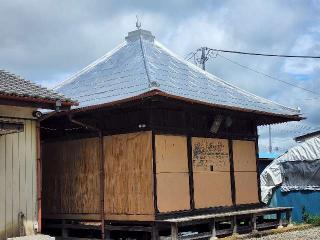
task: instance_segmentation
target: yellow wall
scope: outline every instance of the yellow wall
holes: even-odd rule
[[[0,106],[0,119],[4,119],[8,121],[16,121],[24,123],[24,131],[19,133],[0,135],[0,240],[20,235],[18,220],[19,211],[23,213],[25,217],[23,222],[24,232],[29,235],[34,232],[34,225],[37,220],[37,211],[36,158],[36,121],[30,116],[33,109],[27,108],[13,108],[9,106]]]

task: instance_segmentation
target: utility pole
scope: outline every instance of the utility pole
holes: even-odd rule
[[[207,47],[201,47],[201,54],[200,63],[203,70],[205,70],[205,64],[208,59],[210,58],[208,58],[207,49],[208,51]]]
[[[271,125],[269,125],[269,152],[272,153],[272,147],[271,134]]]

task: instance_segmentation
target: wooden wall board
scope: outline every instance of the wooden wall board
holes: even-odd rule
[[[6,212],[5,218],[6,226],[6,238],[13,237],[13,217],[12,212],[13,202],[12,181],[12,161],[13,138],[11,134],[6,135],[6,142],[5,146],[6,150],[6,175],[5,179],[6,189],[6,202],[5,200]]]
[[[13,218],[12,220],[14,228],[13,229],[13,236],[17,236],[19,235],[18,222],[18,218],[15,216],[18,216],[19,212],[19,163],[19,159],[18,155],[19,151],[19,147],[18,142],[19,144],[18,134],[12,134],[13,141],[12,142],[13,146],[12,147],[13,151],[12,152],[12,193],[13,197],[12,202],[12,210]],[[32,202],[36,203],[36,199]],[[31,158],[34,159],[36,158]]]
[[[6,138],[5,135],[1,135],[0,138],[0,149],[1,147],[0,156],[0,239],[6,239],[6,220],[5,218],[6,216],[5,211],[6,213],[6,208],[5,204],[6,200],[6,173],[6,159],[5,142]]]
[[[197,172],[193,174],[194,178],[194,188],[195,208],[203,208],[225,206],[231,206],[232,202],[230,180],[230,172]]]
[[[26,139],[28,139],[28,141],[26,141],[26,159],[27,157],[26,164],[26,189],[27,193],[32,192],[33,192],[33,177],[35,177],[33,173],[33,169],[34,163],[37,160],[33,158],[33,152],[36,151],[35,144],[32,143],[33,139],[33,133],[36,129],[33,125],[31,120],[26,120],[25,133],[26,131]],[[27,194],[27,200],[26,198],[27,204],[27,210],[25,214],[26,216],[25,226],[27,235],[29,235],[33,234],[33,225],[35,220],[34,205],[36,205],[36,202],[33,202],[33,194]],[[33,193],[36,194],[36,192]]]
[[[236,204],[243,204],[258,203],[259,201],[258,192],[257,173],[255,172],[235,172],[235,176],[236,196]]]
[[[0,105],[0,117],[4,117],[19,118],[31,119],[35,119],[36,118],[32,116],[32,112],[36,110],[36,108],[25,107],[11,106],[4,105]]]
[[[255,142],[253,141],[233,140],[233,152],[234,170],[237,171],[249,171],[256,172],[256,157]]]
[[[156,157],[156,169],[157,173],[173,172],[188,173],[188,167],[187,146],[187,136],[181,136],[159,135],[155,135]]]
[[[105,220],[120,221],[144,221],[142,222],[149,221],[154,221],[155,219],[155,215],[153,214],[105,214]]]
[[[19,169],[20,174],[19,183],[19,211],[25,214],[27,211],[27,196],[28,194],[26,190],[26,170],[25,172],[27,162],[26,149],[26,139],[27,141],[25,132],[26,131],[18,133],[19,137],[19,141],[18,143],[19,147],[18,151],[19,159]]]
[[[35,166],[36,158],[36,150],[35,145],[31,143],[36,141],[36,139],[32,137],[35,132],[35,121],[31,120],[9,118],[5,120],[12,121],[18,121],[24,123],[24,131],[19,133],[9,134],[0,136],[0,218],[0,240],[10,237],[19,236],[18,214],[21,212],[25,215],[24,224],[26,234],[33,234],[34,230],[34,223],[38,220],[35,218],[36,212],[36,199],[37,189],[33,185],[36,181],[36,177],[33,173],[33,166]]]
[[[108,136],[104,137],[105,174],[105,213],[108,215],[140,215],[139,220],[142,215],[154,216],[153,187],[153,180],[152,147],[152,134],[149,130],[148,132],[141,132]]]
[[[189,173],[157,173],[157,198],[158,202],[157,203],[159,212],[169,212],[173,211],[186,210],[190,209],[189,181]]]
[[[230,171],[229,154],[228,140],[226,139],[203,138],[193,137],[192,140],[192,154],[193,168],[193,172],[212,171],[216,172],[223,171]]]
[[[99,166],[99,147],[98,138],[88,138],[84,139],[45,143],[42,146],[43,172],[43,210],[44,214],[63,214],[71,213],[75,214],[96,213],[100,213],[100,200],[99,195],[100,191]]]

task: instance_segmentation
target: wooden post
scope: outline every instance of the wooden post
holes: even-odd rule
[[[235,181],[234,165],[233,154],[233,142],[230,138],[228,141],[229,149],[230,167],[230,172],[231,190],[231,194],[233,206],[237,205],[236,204]]]
[[[237,233],[237,221],[236,216],[233,216],[232,220],[233,234]]]
[[[286,218],[287,226],[291,225],[292,223],[292,214],[291,210],[287,210],[286,213]]]
[[[104,149],[103,134],[101,130],[99,132],[99,145],[100,153],[99,151],[100,161],[100,206],[101,224],[101,239],[105,239],[105,232],[104,209],[104,183],[105,179],[104,162]]]
[[[158,240],[159,238],[159,234],[158,227],[155,223],[152,227],[152,231],[151,236],[152,234],[151,239],[154,240]]]
[[[111,231],[109,230],[105,230],[105,234],[104,232],[105,236],[105,238],[106,240],[110,240],[111,238]]]
[[[36,168],[37,176],[36,174],[37,192],[37,215],[38,227],[37,232],[41,232],[42,230],[42,166],[40,138],[40,121],[37,121],[36,124],[36,162]]]
[[[257,218],[256,214],[253,214],[252,217],[252,230],[253,232],[257,232],[257,223],[256,220],[257,222]]]
[[[65,225],[66,221],[64,220],[62,220],[62,238],[64,239],[68,237],[68,229],[65,228]]]
[[[178,227],[176,223],[171,223],[171,239],[174,240],[178,240]]]
[[[210,240],[217,239],[216,234],[216,222],[214,218],[213,221],[210,225],[212,234],[212,235],[210,239]]]
[[[282,228],[283,227],[283,223],[282,219],[281,212],[277,212],[276,215],[277,216],[278,228]]]

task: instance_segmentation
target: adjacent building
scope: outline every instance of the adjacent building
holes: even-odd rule
[[[68,109],[74,103],[70,100],[50,90],[41,87],[7,71],[0,70],[0,240],[10,237],[32,234],[40,230],[41,208],[41,185],[40,176],[41,166],[40,157],[39,120],[42,114],[37,109],[50,109],[55,110]]]

